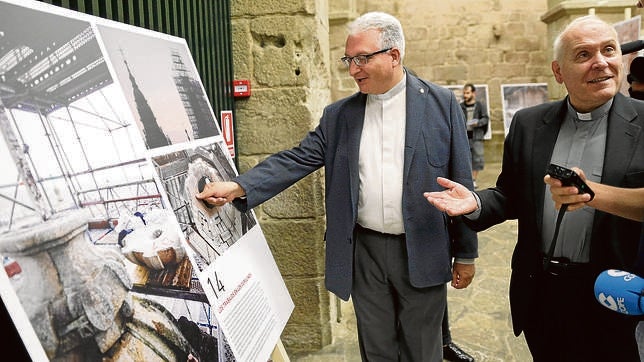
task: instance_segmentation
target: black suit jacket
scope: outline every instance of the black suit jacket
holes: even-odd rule
[[[417,287],[426,287],[444,284],[451,280],[451,256],[475,259],[478,255],[477,235],[459,219],[452,219],[440,212],[423,198],[423,191],[442,191],[436,180],[437,176],[447,177],[472,188],[470,152],[462,112],[453,93],[447,89],[424,81],[407,72],[406,97],[406,122],[402,204],[411,284]],[[246,191],[246,198],[233,201],[240,210],[246,210],[262,203],[322,166],[325,170],[326,244],[325,280],[327,289],[346,301],[350,296],[353,277],[354,228],[357,218],[359,183],[358,156],[367,96],[360,92],[326,107],[317,127],[306,136],[297,147],[273,155],[235,179]]]
[[[509,219],[518,219],[518,238],[512,259],[512,275],[510,287],[510,299],[514,331],[517,336],[523,331],[525,318],[536,309],[532,304],[535,299],[531,297],[530,280],[542,266],[541,247],[542,237],[543,199],[551,195],[545,195],[545,185],[543,178],[551,157],[560,127],[567,110],[567,99],[523,109],[515,113],[504,146],[502,171],[497,180],[496,187],[478,192],[482,204],[480,218],[473,222],[467,221],[470,226],[479,231]],[[617,94],[609,111],[605,156],[601,182],[608,185],[631,188],[644,187],[644,102],[636,100]],[[602,212],[595,211],[590,253],[590,263],[597,273],[610,268],[633,271],[640,233],[640,223]]]

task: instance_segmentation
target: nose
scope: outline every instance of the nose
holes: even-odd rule
[[[602,69],[607,67],[608,65],[608,61],[607,57],[602,54],[598,54],[598,55],[593,63],[593,68],[598,69]]]
[[[356,74],[360,71],[360,67],[355,64],[353,60],[349,63],[349,74],[352,76]]]

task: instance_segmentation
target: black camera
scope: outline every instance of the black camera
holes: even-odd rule
[[[550,164],[547,169],[547,174],[554,178],[560,180],[564,186],[573,186],[577,187],[579,194],[587,193],[591,195],[591,200],[593,199],[595,194],[585,182],[580,178],[578,174],[571,170],[565,167],[554,164]]]

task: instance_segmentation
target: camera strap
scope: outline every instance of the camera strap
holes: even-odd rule
[[[547,272],[554,253],[556,243],[558,236],[560,225],[568,206],[568,204],[562,204],[559,210],[557,217],[556,224],[553,237],[547,254],[546,255],[543,262],[543,269]]]

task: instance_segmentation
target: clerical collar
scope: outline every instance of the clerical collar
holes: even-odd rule
[[[599,107],[590,112],[585,113],[577,112],[570,103],[570,100],[568,100],[568,112],[575,121],[580,121],[585,122],[599,119],[605,116],[609,111],[612,105],[613,99],[612,97],[611,99]]]
[[[384,101],[392,98],[400,93],[405,89],[406,85],[406,76],[403,76],[401,81],[398,83],[388,91],[382,94],[369,94],[368,97],[370,97],[376,100]]]

